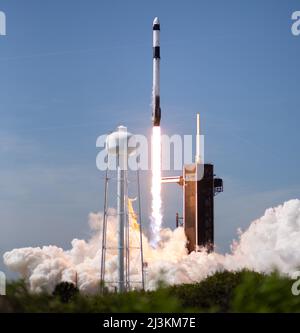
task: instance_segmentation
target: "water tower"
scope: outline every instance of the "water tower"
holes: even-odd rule
[[[115,162],[116,170],[106,170],[105,183],[104,208],[102,244],[101,269],[101,287],[103,290],[106,285],[113,285],[120,293],[131,290],[130,271],[130,252],[132,249],[130,246],[130,227],[128,207],[131,207],[130,200],[128,196],[128,157],[136,153],[137,145],[134,135],[130,134],[125,126],[119,126],[116,131],[107,136],[106,143],[106,150],[109,158],[114,158]],[[109,182],[112,178],[116,178],[117,182],[116,196],[117,216],[117,232],[118,272],[118,281],[107,281],[105,278],[105,267],[107,250],[112,248],[107,242],[108,201],[108,192]],[[141,281],[134,281],[134,285],[138,283],[144,288],[143,256],[142,237],[141,209],[140,200],[140,191],[139,172],[137,167],[137,175],[138,201],[139,211],[136,215],[139,226],[139,245],[141,269]],[[113,172],[114,176],[110,177]],[[137,250],[136,246],[133,250]]]

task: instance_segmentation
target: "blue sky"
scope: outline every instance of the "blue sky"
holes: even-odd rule
[[[159,15],[161,22],[161,49],[162,131],[168,134],[190,134],[194,132],[195,113],[200,112],[206,144],[205,151],[207,161],[214,162],[216,173],[224,178],[226,192],[216,198],[216,239],[219,250],[227,250],[239,227],[245,229],[252,220],[262,215],[265,209],[289,199],[299,197],[299,112],[300,38],[291,34],[291,14],[300,8],[300,1],[270,0],[226,0],[178,1],[64,0],[40,1],[1,0],[0,9],[7,14],[7,36],[0,39],[0,254],[15,247],[55,244],[67,248],[73,238],[88,237],[87,217],[89,212],[102,210],[103,198],[103,175],[96,169],[95,160],[98,151],[95,146],[97,137],[124,123],[132,132],[150,134],[151,119],[152,45],[152,19]],[[174,226],[174,216],[181,204],[181,189],[171,185],[163,193],[165,205],[165,226]],[[144,223],[148,224],[148,191],[149,175],[143,174],[143,201]],[[0,269],[5,269],[0,260]]]

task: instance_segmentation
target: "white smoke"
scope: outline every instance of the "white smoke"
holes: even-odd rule
[[[276,269],[283,274],[290,274],[300,268],[300,200],[291,200],[275,208],[268,209],[263,217],[251,223],[250,227],[244,233],[240,232],[239,241],[233,243],[231,254],[222,255],[217,253],[195,252],[188,255],[185,247],[186,241],[183,229],[179,228],[173,231],[164,228],[161,232],[161,244],[156,250],[149,245],[147,238],[143,236],[145,260],[148,264],[146,279],[147,289],[154,289],[161,278],[170,285],[177,284],[198,282],[217,271],[228,270],[234,271],[246,268],[260,272],[269,272]],[[38,292],[42,290],[52,292],[56,284],[62,281],[74,282],[77,278],[79,289],[86,293],[96,293],[99,289],[99,283],[101,255],[101,238],[102,214],[98,214],[90,214],[89,223],[94,235],[88,241],[73,239],[71,250],[66,251],[55,246],[46,246],[42,248],[30,248],[16,249],[4,254],[4,262],[12,270],[19,273],[28,283],[32,291]],[[107,280],[117,280],[117,259],[116,250],[108,250],[107,255],[106,276]],[[132,251],[130,260],[131,264],[130,275],[131,280],[140,280],[140,258],[138,252]],[[116,220],[111,215],[108,220],[108,230],[107,241],[110,247],[116,247]],[[138,241],[138,230],[131,230],[131,245],[136,245]]]

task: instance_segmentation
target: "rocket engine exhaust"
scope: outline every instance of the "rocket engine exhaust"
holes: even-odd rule
[[[161,132],[159,126],[154,126],[152,134],[152,169],[152,182],[151,187],[152,203],[151,226],[151,245],[155,248],[160,240],[160,232],[162,224],[162,215],[161,208],[162,204],[161,195]]]

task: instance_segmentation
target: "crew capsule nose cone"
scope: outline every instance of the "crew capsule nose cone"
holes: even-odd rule
[[[160,24],[158,16],[157,18],[156,16],[153,22],[153,27],[155,25],[159,25]]]

